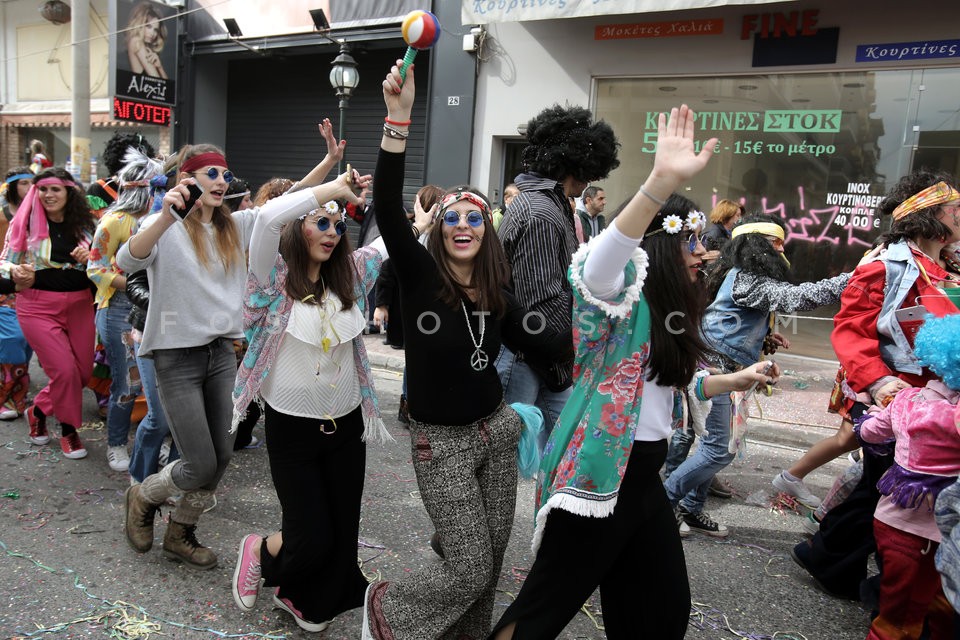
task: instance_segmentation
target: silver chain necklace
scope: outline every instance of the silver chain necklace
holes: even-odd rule
[[[475,337],[469,320],[469,316],[463,301],[461,299],[461,305],[464,315],[472,343],[475,349],[470,358],[470,365],[476,371],[482,371],[488,366],[489,358],[485,351],[481,348],[485,333],[485,322],[484,318],[485,314],[480,314],[479,327],[480,325],[480,338],[478,342]]]

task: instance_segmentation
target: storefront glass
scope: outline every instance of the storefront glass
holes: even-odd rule
[[[960,68],[761,76],[597,79],[596,114],[613,126],[622,144],[620,168],[602,183],[612,205],[634,193],[652,167],[656,146],[656,114],[685,102],[697,111],[697,137],[701,143],[716,136],[721,142],[708,168],[685,187],[685,193],[707,213],[717,200],[727,198],[742,202],[749,212],[764,212],[784,218],[788,228],[786,251],[798,280],[815,280],[850,270],[890,221],[875,215],[875,207],[899,177],[915,168],[925,167],[960,174],[960,114],[954,88],[960,80]],[[821,343],[831,323],[801,322],[800,333],[809,333],[814,343]],[[829,345],[811,346],[807,354],[832,358]],[[805,315],[833,316],[831,308]]]

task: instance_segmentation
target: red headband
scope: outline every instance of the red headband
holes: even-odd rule
[[[183,162],[180,168],[180,172],[189,173],[198,170],[203,167],[210,166],[228,167],[225,157],[221,153],[209,152],[196,155]]]

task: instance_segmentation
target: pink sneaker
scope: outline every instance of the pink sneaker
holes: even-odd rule
[[[87,457],[87,451],[84,447],[76,431],[70,434],[60,438],[60,443],[63,456],[69,459],[81,459]]]
[[[248,534],[242,540],[240,545],[232,583],[234,601],[241,610],[247,612],[252,610],[258,598],[261,580],[261,566],[260,561],[255,554],[255,550],[261,545],[262,538],[254,534]]]
[[[38,418],[35,413],[36,405],[31,405],[26,412],[29,428],[29,436],[32,443],[36,445],[46,445],[50,440],[46,425],[46,417],[42,418]]]
[[[300,612],[289,599],[278,597],[279,587],[275,593],[273,600],[275,607],[279,608],[287,612],[293,616],[296,623],[300,628],[308,632],[317,633],[324,631],[329,626],[330,622],[316,623],[305,620]]]

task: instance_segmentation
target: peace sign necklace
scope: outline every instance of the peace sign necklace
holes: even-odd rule
[[[473,369],[478,372],[483,370],[488,366],[489,358],[485,351],[481,349],[485,333],[485,325],[484,314],[480,314],[479,327],[480,325],[480,339],[477,341],[472,330],[467,311],[462,299],[461,304],[472,343],[476,349],[470,357],[470,364]]]

